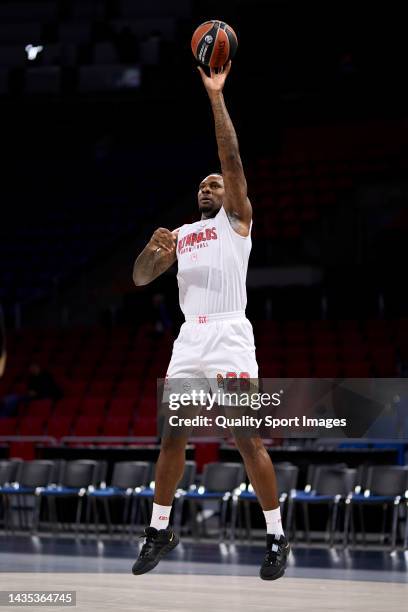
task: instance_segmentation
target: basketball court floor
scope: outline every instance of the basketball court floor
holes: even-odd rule
[[[259,567],[263,554],[262,543],[249,545],[206,542],[197,543],[187,539],[149,574],[136,577],[129,572],[137,554],[138,543],[115,540],[100,541],[69,537],[23,536],[0,536],[0,576],[1,590],[16,591],[76,591],[76,609],[91,612],[102,610],[173,612],[217,612],[255,610],[301,611],[332,610],[387,612],[405,610],[408,599],[408,553],[373,550],[346,550],[299,546],[293,550],[285,577],[275,582],[261,581],[258,576]],[[49,610],[58,610],[62,608],[47,606]]]

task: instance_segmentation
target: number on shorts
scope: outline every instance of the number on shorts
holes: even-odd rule
[[[236,372],[226,372],[226,378],[228,379],[227,388],[228,391],[236,391],[238,382],[238,376]],[[248,372],[239,372],[239,387],[241,391],[247,391],[250,387],[250,376]]]

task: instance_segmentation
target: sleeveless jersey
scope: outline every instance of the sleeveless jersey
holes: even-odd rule
[[[214,218],[199,221],[181,226],[178,235],[177,248],[178,270],[177,278],[178,282],[180,307],[185,316],[194,315],[202,315],[238,311],[245,311],[247,301],[246,288],[246,279],[249,257],[251,249],[251,233],[246,237],[241,236],[232,228],[225,210],[222,206]]]

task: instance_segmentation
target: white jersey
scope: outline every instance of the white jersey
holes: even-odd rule
[[[238,234],[232,227],[228,219],[226,210],[222,206],[214,218],[202,220],[181,226],[179,230],[177,245],[179,299],[181,309],[186,317],[193,315],[206,315],[239,311],[245,311],[247,301],[246,288],[246,279],[249,257],[251,249],[251,235],[244,237]]]

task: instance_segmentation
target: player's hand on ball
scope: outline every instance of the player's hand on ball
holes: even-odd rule
[[[165,228],[158,228],[154,232],[150,241],[150,245],[153,251],[157,251],[160,249],[170,253],[174,251],[177,240],[177,235],[178,231],[172,232]]]
[[[212,67],[210,70],[210,76],[207,75],[202,67],[200,66],[197,67],[200,73],[205,87],[208,93],[216,93],[222,91],[227,77],[231,69],[231,59],[226,65],[221,68],[217,69],[217,73]]]

